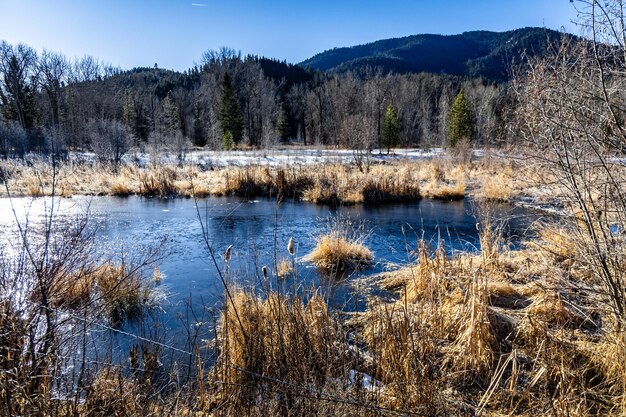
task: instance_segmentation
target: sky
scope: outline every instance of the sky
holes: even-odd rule
[[[61,52],[72,58],[88,54],[124,69],[157,64],[162,68],[185,70],[200,61],[203,51],[228,46],[245,54],[253,54],[298,63],[322,51],[336,47],[357,45],[381,39],[425,33],[454,34],[472,30],[502,31],[531,26],[561,29],[574,33],[578,31],[573,22],[577,14],[569,0],[397,0],[393,1],[321,0],[313,1],[289,0],[256,1],[248,0],[0,0],[0,39],[13,44],[25,43],[40,51],[46,49]]]

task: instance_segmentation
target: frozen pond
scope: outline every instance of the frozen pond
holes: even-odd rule
[[[284,291],[293,291],[294,281],[292,277],[280,285],[271,277],[268,283],[263,281],[261,269],[264,265],[273,271],[276,259],[290,258],[286,248],[290,237],[296,242],[297,285],[300,289],[315,286],[325,293],[334,309],[353,310],[362,308],[361,295],[351,290],[351,275],[338,280],[330,280],[302,259],[314,248],[316,237],[327,229],[331,221],[338,218],[349,219],[365,231],[364,242],[374,253],[374,266],[353,275],[373,274],[408,262],[419,238],[435,243],[443,239],[447,250],[473,250],[479,245],[473,203],[469,200],[450,202],[424,200],[415,203],[331,208],[302,202],[286,201],[280,204],[268,199],[250,201],[232,197],[212,197],[195,202],[190,199],[171,199],[161,200],[136,197],[125,198],[109,197],[79,197],[57,200],[59,217],[66,219],[81,216],[89,206],[90,223],[97,225],[96,251],[104,257],[134,256],[163,242],[163,258],[158,267],[166,277],[158,286],[168,296],[151,315],[151,320],[158,322],[170,343],[176,343],[177,335],[196,321],[207,320],[207,312],[219,305],[223,295],[223,288],[205,245],[199,213],[220,268],[224,268],[223,253],[229,245],[234,245],[228,274],[234,282],[258,287],[282,285]],[[498,210],[500,214],[509,218],[506,234],[514,246],[526,232],[531,212],[502,205]],[[27,212],[31,223],[41,219],[49,200],[24,198],[12,201],[19,218],[25,218]],[[0,199],[0,222],[5,239],[14,219],[9,199]],[[128,330],[133,324],[126,324]]]

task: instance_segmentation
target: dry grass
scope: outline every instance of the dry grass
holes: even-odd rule
[[[456,200],[463,199],[465,195],[465,184],[461,181],[451,184],[445,183],[441,183],[435,180],[433,180],[426,185],[423,190],[424,196],[428,198],[443,200]]]
[[[457,200],[465,198],[465,185],[468,167],[464,164],[458,165],[453,165],[449,163],[444,166],[441,162],[437,163],[431,162],[430,168],[432,169],[432,173],[430,177],[426,176],[429,174],[423,172],[420,174],[422,178],[429,178],[422,190],[423,197],[444,200]]]
[[[109,186],[109,193],[114,196],[126,197],[134,194],[134,190],[131,188],[127,182],[120,179],[115,179],[113,183]]]
[[[313,387],[320,389],[332,385],[333,378],[344,378],[349,368],[349,352],[345,344],[345,335],[340,325],[329,313],[327,305],[322,297],[314,294],[305,302],[299,297],[291,297],[272,292],[262,299],[242,289],[233,291],[232,302],[227,302],[220,318],[216,338],[219,354],[213,371],[215,378],[229,383],[214,393],[214,402],[227,401],[226,406],[235,409],[257,398],[266,396],[272,380],[289,381],[292,387]]]
[[[276,270],[277,277],[280,279],[284,279],[288,277],[293,271],[293,262],[289,259],[285,258],[281,258],[283,259],[280,259],[277,265]]]
[[[596,276],[583,266],[584,243],[567,229],[552,224],[537,231],[538,238],[515,251],[508,249],[497,230],[480,221],[481,250],[474,253],[450,253],[441,245],[433,248],[422,241],[416,248],[416,262],[374,278],[382,288],[397,292],[395,297],[370,297],[366,310],[349,317],[331,314],[323,297],[315,293],[307,298],[231,288],[218,317],[215,339],[210,341],[213,366],[206,370],[199,359],[198,372],[191,384],[174,387],[173,378],[142,375],[104,368],[95,373],[83,403],[70,415],[339,415],[364,416],[385,414],[373,407],[385,407],[407,415],[406,410],[419,415],[614,416],[626,414],[626,344],[623,330],[607,306],[606,295]],[[495,162],[475,167],[431,161],[418,167],[411,164],[372,168],[371,176],[333,165],[325,175],[312,169],[277,170],[259,167],[204,173],[172,167],[162,178],[153,176],[155,196],[176,190],[181,195],[193,195],[195,187],[225,194],[298,196],[319,195],[320,202],[388,201],[404,192],[435,196],[444,188],[470,184],[488,200],[503,200],[502,195],[476,180],[493,171]],[[59,283],[66,295],[59,305],[66,307],[109,294],[108,304],[124,306],[142,304],[149,296],[126,269],[113,265],[104,265]],[[372,254],[344,224],[321,237],[309,258],[323,268],[352,268],[371,262]],[[21,349],[20,317],[0,301],[0,370],[11,370],[25,367],[8,349]],[[0,373],[0,405],[7,403],[5,392],[16,393],[16,401],[35,409],[51,402],[36,405],[31,394],[15,386],[16,376]],[[140,189],[142,170],[123,169],[106,177],[110,187],[112,178],[124,177],[132,189]],[[351,374],[368,374],[381,383],[365,390],[349,379]],[[153,370],[157,355],[144,355],[142,367]],[[519,194],[517,180],[511,180],[511,200]],[[138,350],[131,351],[131,363],[139,363]],[[292,268],[288,258],[278,272]],[[350,400],[344,402],[329,400],[325,395]],[[50,392],[50,385],[42,384],[42,391]],[[372,180],[370,188],[358,188]]]
[[[340,219],[331,225],[330,230],[325,234],[318,237],[316,245],[310,254],[307,255],[305,259],[317,267],[327,271],[344,271],[357,270],[371,265],[373,258],[373,254],[363,243],[363,234],[358,230],[354,230],[354,226],[349,222]]]
[[[483,159],[478,162],[473,168],[470,175],[474,186],[471,195],[482,201],[510,202],[515,198],[523,194],[523,190],[529,188],[522,185],[530,171],[523,168],[508,159],[491,155],[486,155]]]
[[[552,227],[543,231],[549,242],[541,239],[518,251],[511,251],[500,243],[497,232],[483,225],[481,229],[483,251],[476,254],[447,254],[440,248],[432,251],[424,242],[418,246],[416,262],[397,271],[384,273],[378,277],[379,286],[397,291],[398,300],[372,299],[367,310],[349,320],[370,351],[374,376],[383,380],[386,392],[399,403],[448,409],[449,414],[512,415],[542,415],[622,415],[625,409],[626,358],[623,339],[615,329],[610,311],[603,306],[601,293],[591,284],[585,271],[560,260],[563,254],[557,254],[549,245],[555,235]],[[567,255],[572,255],[575,245],[565,247]],[[440,394],[446,392],[447,402]]]
[[[53,305],[58,308],[64,308],[77,309],[93,302],[101,305],[109,319],[114,323],[118,323],[126,318],[133,317],[141,313],[143,309],[154,305],[154,296],[152,283],[137,271],[128,266],[109,262],[95,266],[69,274],[61,273],[54,279],[51,292]],[[162,278],[162,274],[155,268],[153,278],[155,282]]]
[[[139,272],[123,265],[118,265],[110,263],[106,263],[96,268],[93,272],[93,280],[99,292],[99,299],[105,307],[112,322],[116,324],[129,317],[133,317],[141,313],[144,308],[153,304],[153,291],[149,281],[145,279]]]
[[[510,202],[513,196],[513,191],[511,182],[511,178],[500,175],[498,176],[483,176],[479,184],[479,188],[474,192],[474,196],[482,200],[501,202]]]
[[[397,291],[396,299],[371,299],[366,310],[345,321],[340,315],[332,315],[323,297],[315,293],[308,297],[283,295],[273,291],[260,296],[258,290],[231,289],[219,316],[214,345],[215,365],[197,375],[193,384],[175,388],[173,392],[159,388],[158,355],[135,348],[131,352],[131,366],[146,370],[128,376],[116,369],[104,367],[94,374],[82,409],[93,415],[127,415],[152,413],[162,415],[306,415],[310,414],[367,416],[376,415],[375,406],[422,415],[623,415],[625,409],[626,361],[624,338],[583,271],[559,261],[544,239],[515,252],[507,249],[494,229],[481,225],[482,252],[449,254],[440,246],[433,248],[421,241],[416,252],[417,262],[378,277],[380,286]],[[107,264],[91,275],[94,281],[115,283],[122,274],[119,267]],[[373,389],[360,388],[349,376],[370,374],[378,382]],[[6,329],[19,328],[19,320],[7,311],[0,315],[0,324]],[[354,401],[359,406],[320,399],[322,394]],[[13,338],[1,346],[19,346],[20,340]],[[74,299],[80,299],[83,286],[76,284]],[[546,228],[546,240],[553,239],[555,233]],[[10,360],[6,352],[0,361]]]
[[[139,195],[161,198],[172,196],[197,197],[212,195],[234,195],[248,198],[263,196],[306,200],[320,204],[373,204],[391,202],[414,201],[431,194],[420,193],[421,188],[435,178],[441,189],[441,198],[461,198],[464,191],[463,181],[457,181],[458,171],[450,162],[435,163],[424,161],[397,161],[382,165],[374,165],[368,172],[362,172],[355,167],[332,164],[323,164],[312,166],[292,166],[278,167],[254,166],[227,168],[205,171],[191,167],[180,167],[171,165],[142,167],[127,165],[115,170],[108,165],[62,164],[57,174],[57,182],[63,185],[56,191],[65,195],[114,195],[118,196]],[[38,196],[51,194],[52,176],[49,168],[43,163],[26,166],[12,161],[12,175],[8,185],[14,194]],[[438,167],[431,172],[433,165]]]
[[[146,402],[143,394],[137,383],[130,378],[124,376],[119,369],[112,367],[104,367],[97,372],[90,385],[90,389],[87,393],[84,406],[85,410],[94,410],[88,415],[103,416],[146,415],[154,411],[148,402]]]
[[[296,165],[279,167],[255,166],[219,168],[214,170],[203,170],[199,167],[189,166],[182,167],[171,165],[141,167],[134,165],[125,165],[116,170],[109,166],[98,164],[61,164],[57,180],[63,185],[56,191],[65,195],[141,195],[161,198],[170,196],[195,197],[234,195],[250,198],[262,196],[304,200],[328,205],[374,204],[390,202],[416,201],[422,198],[435,198],[451,200],[464,198],[468,193],[479,199],[502,202],[511,202],[523,196],[530,196],[539,202],[549,202],[563,190],[538,185],[546,183],[545,175],[532,167],[521,165],[512,158],[488,152],[483,158],[471,163],[467,160],[446,156],[428,160],[405,161],[401,160],[372,165],[369,170],[362,172],[356,166],[327,163],[316,165]],[[39,196],[51,194],[51,172],[44,162],[36,162],[30,167],[15,161],[5,161],[1,164],[11,172],[10,188],[14,194]]]
[[[345,237],[331,234],[319,237],[317,243],[313,251],[308,255],[307,259],[319,268],[330,270],[352,270],[362,268],[370,265],[372,261],[372,254],[370,250],[362,244],[354,241],[348,241]]]

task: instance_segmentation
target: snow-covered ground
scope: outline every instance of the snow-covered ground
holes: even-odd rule
[[[241,166],[258,165],[267,166],[310,165],[324,163],[348,164],[356,162],[357,158],[365,158],[364,154],[347,149],[299,148],[301,149],[249,150],[223,151],[197,150],[186,152],[183,156],[183,163],[198,165],[207,168],[216,168],[232,166]],[[392,150],[388,155],[386,150],[372,150],[370,154],[370,163],[374,164],[400,160],[427,160],[433,158],[446,156],[444,148],[431,148],[425,149],[403,148]],[[122,163],[143,166],[151,165],[153,154],[146,152],[131,151],[122,157]],[[98,157],[92,152],[69,152],[68,159],[76,163],[94,163]],[[163,152],[158,155],[159,164],[180,164],[179,156],[172,152]],[[488,152],[498,156],[500,152],[481,149],[473,149],[472,158],[480,159]],[[29,154],[24,157],[29,163],[43,160],[40,154]]]
[[[355,153],[351,150],[319,149],[289,149],[287,150],[257,150],[235,151],[194,151],[186,153],[184,157],[184,162],[210,167],[261,165],[272,166],[299,165],[305,165],[323,163],[338,163],[345,164],[355,162]],[[371,163],[377,163],[385,161],[406,159],[408,160],[427,159],[443,155],[445,151],[439,147],[430,149],[396,149],[388,155],[385,151],[373,150],[370,155]],[[129,153],[122,159],[127,163],[135,163],[139,165],[145,165],[151,162],[151,154],[141,153]],[[168,153],[159,155],[160,163],[179,163],[178,155]],[[84,153],[73,155],[75,160],[94,158],[93,154]]]

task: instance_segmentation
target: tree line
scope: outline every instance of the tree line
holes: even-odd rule
[[[281,144],[294,143],[364,149],[423,146],[446,146],[450,144],[450,127],[459,130],[450,119],[453,103],[462,90],[467,114],[463,119],[472,126],[460,128],[464,135],[480,144],[507,140],[506,121],[515,104],[508,84],[441,74],[395,74],[373,69],[360,73],[333,74],[307,69],[275,60],[250,55],[245,57],[229,48],[204,53],[199,64],[184,72],[170,71],[157,66],[123,71],[89,56],[72,60],[62,54],[44,50],[41,54],[23,44],[16,45],[0,42],[0,154],[4,157],[32,152],[92,151],[102,158],[116,162],[130,149],[176,152],[182,154],[192,146],[219,149],[239,147],[269,148]]]

